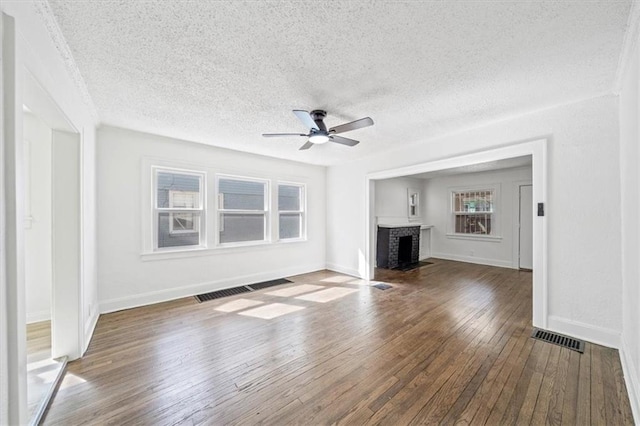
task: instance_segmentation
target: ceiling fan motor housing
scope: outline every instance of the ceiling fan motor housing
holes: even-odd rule
[[[326,111],[322,110],[314,110],[309,113],[318,127],[323,133],[327,133],[327,130],[326,126],[323,121],[326,116]]]

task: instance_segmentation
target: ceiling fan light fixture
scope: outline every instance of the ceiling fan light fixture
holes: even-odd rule
[[[315,134],[311,134],[309,137],[309,141],[315,144],[323,144],[329,141],[329,136],[325,134],[319,133]]]

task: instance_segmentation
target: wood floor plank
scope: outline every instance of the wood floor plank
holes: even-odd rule
[[[579,366],[578,391],[577,401],[576,424],[579,425],[586,425],[591,424],[591,377],[592,373],[591,368],[591,351],[592,345],[587,343],[585,346],[584,352],[579,360],[580,365]]]
[[[591,414],[591,422],[596,425],[607,424],[606,405],[603,371],[602,353],[604,348],[597,345],[591,345],[592,348],[591,353],[591,396],[590,400]]]
[[[580,359],[583,355],[575,351],[570,351],[569,356],[566,379],[564,402],[562,408],[562,424],[577,424],[578,400],[580,368]]]
[[[357,291],[326,303],[269,294],[269,289],[203,303],[187,298],[100,316],[90,348],[82,359],[69,363],[67,382],[59,391],[43,423],[58,425],[151,424],[155,425],[246,424],[284,425],[289,424],[386,424],[393,425],[416,424],[596,424],[598,420],[630,425],[631,414],[616,350],[588,344],[583,356],[531,338],[531,272],[433,259],[434,264],[406,272],[377,270],[376,280],[388,282],[393,288],[382,291],[352,277],[325,270],[293,277],[282,289],[304,284]],[[276,303],[296,306],[302,309],[268,319],[245,315],[251,308],[228,312],[225,304],[243,299],[263,306]]]

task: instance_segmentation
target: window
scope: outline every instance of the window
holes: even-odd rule
[[[219,177],[218,182],[219,239],[219,244],[255,241],[265,241],[267,237],[268,187],[267,181],[254,179]]]
[[[456,234],[492,235],[492,223],[494,212],[494,207],[495,191],[492,189],[482,189],[484,190],[458,191],[452,193],[453,218],[454,224],[453,229]]]
[[[155,181],[155,209],[154,213],[155,225],[155,248],[159,249],[202,245],[204,241],[202,234],[203,222],[205,216],[204,205],[204,173],[163,169],[155,169],[154,177]]]
[[[304,238],[304,186],[299,184],[278,184],[278,203],[279,225],[279,240],[296,239]]]

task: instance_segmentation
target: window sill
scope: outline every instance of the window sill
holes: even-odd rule
[[[446,236],[451,239],[474,240],[492,242],[501,242],[502,238],[501,236],[484,235],[470,234],[461,234],[447,233]]]
[[[275,242],[262,241],[258,242],[240,243],[231,243],[221,244],[216,247],[200,247],[177,250],[165,250],[149,252],[144,252],[140,255],[142,261],[153,261],[194,257],[207,256],[224,253],[239,253],[260,250],[267,250],[276,249],[285,244],[307,242],[307,239],[296,239],[294,240],[283,240]]]

